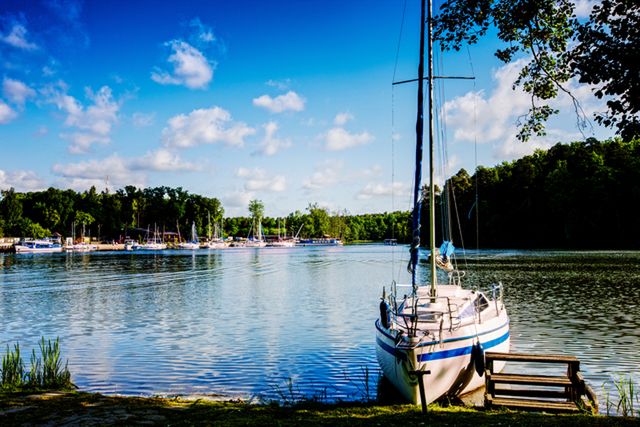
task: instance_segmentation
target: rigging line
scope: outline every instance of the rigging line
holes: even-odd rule
[[[392,82],[395,81],[396,74],[398,62],[400,47],[402,38],[405,19],[406,13],[407,0],[405,0],[403,7],[401,23],[396,50],[396,54],[393,74],[392,81]]]
[[[393,84],[392,86],[391,99],[391,209],[393,213],[395,210],[395,89]],[[406,12],[407,0],[405,0],[403,6],[397,45],[393,74],[392,78],[392,82],[395,80],[398,64],[399,55],[405,20]],[[391,279],[393,280],[395,261],[395,248],[392,246],[392,258]],[[395,232],[394,221],[392,218],[391,229],[391,239],[395,238]]]
[[[438,82],[436,92],[439,99],[436,118],[437,118],[439,136],[440,140],[439,149],[441,177],[443,184],[441,191],[440,202],[441,224],[442,240],[451,240],[451,222],[450,201],[448,192],[447,179],[448,172],[447,167],[448,161],[446,119],[444,112],[444,106],[446,98],[445,91],[445,86],[442,82]],[[444,70],[444,67],[442,51],[436,51],[438,53],[438,59],[436,63],[439,69],[438,71]]]
[[[477,129],[477,97],[474,95],[473,110],[473,114],[474,156],[475,198],[474,204],[475,208],[476,253],[476,261],[479,261],[479,250],[480,246],[479,239],[479,201],[478,168],[478,152]],[[475,77],[475,72],[469,47],[467,44],[466,48],[472,75]],[[473,85],[474,94],[477,93],[476,81],[474,78]]]

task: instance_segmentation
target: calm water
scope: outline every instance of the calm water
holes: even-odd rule
[[[220,394],[226,397],[280,398],[290,390],[308,396],[326,396],[331,399],[359,399],[375,395],[378,371],[375,355],[373,324],[382,287],[394,279],[406,282],[406,248],[375,245],[330,248],[238,249],[215,251],[144,253],[111,252],[80,254],[0,255],[0,348],[19,340],[25,354],[42,337],[59,337],[75,383],[83,390],[137,395]],[[500,279],[506,287],[505,301],[511,317],[512,351],[577,354],[588,382],[602,395],[602,384],[621,374],[631,374],[636,384],[640,384],[640,252],[488,252],[472,253],[465,270],[485,287]]]

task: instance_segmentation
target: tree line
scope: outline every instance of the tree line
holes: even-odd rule
[[[467,248],[573,248],[580,249],[597,248],[638,249],[640,245],[640,226],[637,209],[640,204],[640,138],[628,142],[618,139],[601,142],[589,137],[586,141],[567,144],[557,144],[546,151],[538,150],[533,154],[511,162],[506,162],[491,168],[479,167],[472,177],[463,169],[448,180],[443,190],[436,198],[436,210],[438,241],[445,235],[457,242],[464,241]],[[445,228],[442,219],[445,205],[454,198],[458,209],[452,209],[452,227]],[[428,241],[428,235],[423,233],[422,241]]]
[[[178,232],[184,237],[190,237],[191,225],[195,224],[198,235],[202,237],[213,235],[216,229],[225,237],[246,237],[255,232],[255,220],[260,220],[264,235],[311,238],[331,236],[341,238],[347,241],[380,240],[396,235],[401,241],[408,240],[408,212],[358,215],[349,215],[345,212],[332,212],[316,204],[310,204],[304,212],[296,211],[283,218],[263,217],[264,207],[261,201],[251,201],[248,210],[251,216],[224,218],[224,208],[218,199],[190,193],[182,188],[158,187],[140,189],[133,186],[127,186],[114,192],[103,191],[99,192],[93,187],[83,192],[50,188],[44,191],[20,193],[11,188],[1,192],[0,207],[0,236],[44,238],[57,234],[62,236],[91,237],[108,241],[130,238],[141,239],[145,237],[147,230],[163,232],[175,236]]]
[[[640,244],[640,228],[635,207],[640,205],[640,138],[627,142],[617,138],[603,142],[590,138],[582,142],[555,145],[550,149],[492,167],[478,167],[472,177],[463,168],[448,180],[441,191],[436,189],[437,243],[446,238],[469,248],[637,248]],[[148,227],[174,233],[179,230],[186,236],[194,222],[199,236],[211,235],[213,225],[218,224],[226,236],[248,237],[258,215],[265,235],[308,238],[328,236],[342,238],[345,242],[372,241],[394,238],[403,244],[411,241],[411,213],[407,211],[354,215],[344,211],[332,212],[312,202],[304,211],[295,211],[284,217],[262,217],[265,208],[260,201],[252,201],[247,209],[251,216],[224,218],[224,208],[219,200],[189,193],[181,188],[160,187],[140,189],[131,185],[112,193],[92,188],[83,192],[50,188],[44,191],[20,193],[11,189],[0,192],[0,236],[43,237],[56,233],[69,237],[75,224],[77,236],[83,226],[86,234],[105,240],[120,240],[126,237],[142,238]],[[423,205],[421,240],[423,245],[428,242],[427,207],[426,201]],[[444,214],[450,216],[450,221],[443,221]]]

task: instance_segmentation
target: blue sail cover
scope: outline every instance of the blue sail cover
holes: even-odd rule
[[[439,249],[440,253],[445,259],[448,258],[454,253],[455,249],[454,245],[449,241],[444,241]]]

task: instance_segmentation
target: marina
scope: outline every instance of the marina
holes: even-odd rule
[[[290,385],[296,396],[326,396],[326,400],[376,398],[380,376],[371,326],[379,314],[376,306],[348,304],[352,300],[376,301],[393,270],[406,280],[407,245],[389,246],[380,244],[298,248],[179,251],[138,252],[110,251],[32,255],[2,254],[0,284],[0,346],[13,345],[17,338],[25,355],[41,337],[59,337],[64,358],[68,358],[74,382],[81,390],[130,395],[172,395],[217,394],[230,398],[279,398]],[[629,302],[640,300],[640,252],[611,251],[467,251],[467,277],[487,288],[500,276],[504,286],[504,304],[509,307],[512,352],[579,355],[582,374],[598,395],[601,412],[606,408],[604,390],[615,396],[615,381],[622,377],[639,382],[640,315]],[[420,264],[419,276],[426,274],[427,265]]]

